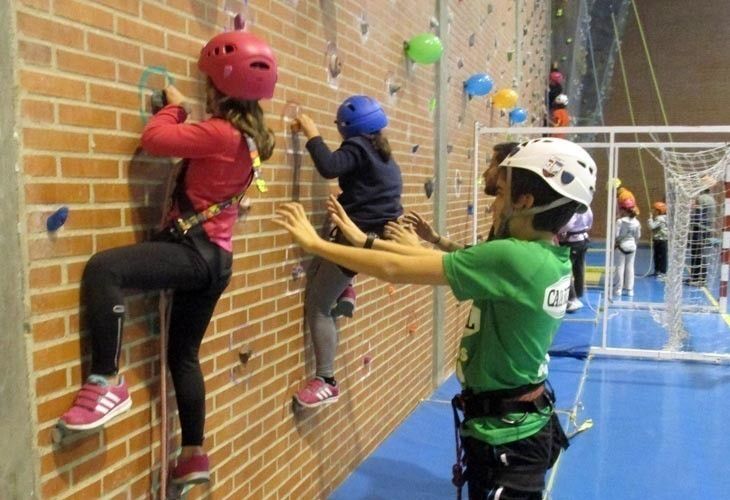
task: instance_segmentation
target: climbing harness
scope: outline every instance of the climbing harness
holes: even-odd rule
[[[474,418],[492,417],[499,418],[507,424],[517,425],[523,422],[530,413],[539,413],[548,415],[553,412],[555,400],[554,393],[547,379],[544,383],[523,385],[517,388],[476,393],[469,389],[464,390],[452,398],[451,403],[454,420],[456,451],[456,461],[452,468],[452,483],[457,489],[457,500],[461,500],[463,486],[466,482],[466,458],[460,431],[465,423]],[[523,400],[519,399],[532,393],[537,394],[530,400]],[[521,417],[514,419],[509,418],[508,414],[521,413]],[[459,417],[459,412],[463,413],[463,420]]]

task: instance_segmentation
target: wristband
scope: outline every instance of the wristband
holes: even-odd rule
[[[371,249],[374,243],[374,240],[377,239],[377,234],[370,232],[371,233],[367,233],[367,238],[363,247],[363,248],[367,249]]]

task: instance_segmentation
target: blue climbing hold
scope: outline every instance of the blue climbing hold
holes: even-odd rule
[[[46,223],[47,230],[50,232],[54,232],[58,230],[66,221],[68,216],[69,210],[67,206],[63,206],[50,215],[47,220]]]

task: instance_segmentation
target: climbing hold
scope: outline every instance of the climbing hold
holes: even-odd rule
[[[408,41],[404,42],[404,47],[406,54],[410,60],[420,64],[431,64],[436,62],[440,59],[443,52],[443,45],[440,39],[432,33],[423,33],[413,37]]]
[[[55,211],[54,213],[49,216],[46,222],[46,227],[49,232],[54,232],[58,230],[66,221],[68,216],[69,210],[67,206],[63,206]]]
[[[507,55],[507,58],[508,62],[511,62],[513,58],[514,52],[512,51],[508,51],[506,55]]]
[[[304,276],[305,272],[304,268],[300,265],[297,265],[293,267],[292,272],[292,278],[296,280]]]
[[[474,214],[474,209],[473,204],[469,203],[467,207],[467,215],[469,215],[470,216]]]
[[[426,195],[429,200],[433,193],[434,188],[434,184],[433,179],[428,179],[424,184],[424,190]]]
[[[447,154],[450,154],[453,150],[453,144],[447,144],[446,151],[447,149]]]
[[[435,97],[429,100],[428,107],[429,113],[433,113],[436,107],[437,103],[437,101]]]
[[[372,356],[368,355],[365,355],[363,358],[363,364],[365,365],[369,365],[372,361]]]
[[[416,153],[418,150],[420,145],[416,144],[412,146],[411,151],[412,153]]]
[[[492,90],[493,84],[492,78],[487,73],[476,73],[468,78],[464,83],[464,87],[469,97],[474,96],[482,96],[487,94]]]
[[[396,290],[395,286],[391,285],[389,285],[387,289],[387,293],[391,296],[395,294]]]
[[[408,334],[412,334],[416,332],[418,327],[417,323],[413,322],[415,323],[410,323],[407,328],[407,330]]]
[[[563,16],[563,8],[559,8],[556,10],[555,17],[558,18],[559,18]]]
[[[473,47],[475,44],[475,33],[472,33],[469,37],[468,41],[469,47]]]
[[[241,349],[238,354],[240,363],[246,365],[253,355],[253,351],[250,349]]]
[[[566,39],[566,44],[571,44],[573,41],[573,39],[569,37],[569,38]]]

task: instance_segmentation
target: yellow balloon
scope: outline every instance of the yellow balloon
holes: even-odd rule
[[[492,100],[494,107],[501,109],[510,109],[515,107],[517,103],[518,99],[518,94],[513,90],[508,88],[504,88],[495,93]]]

